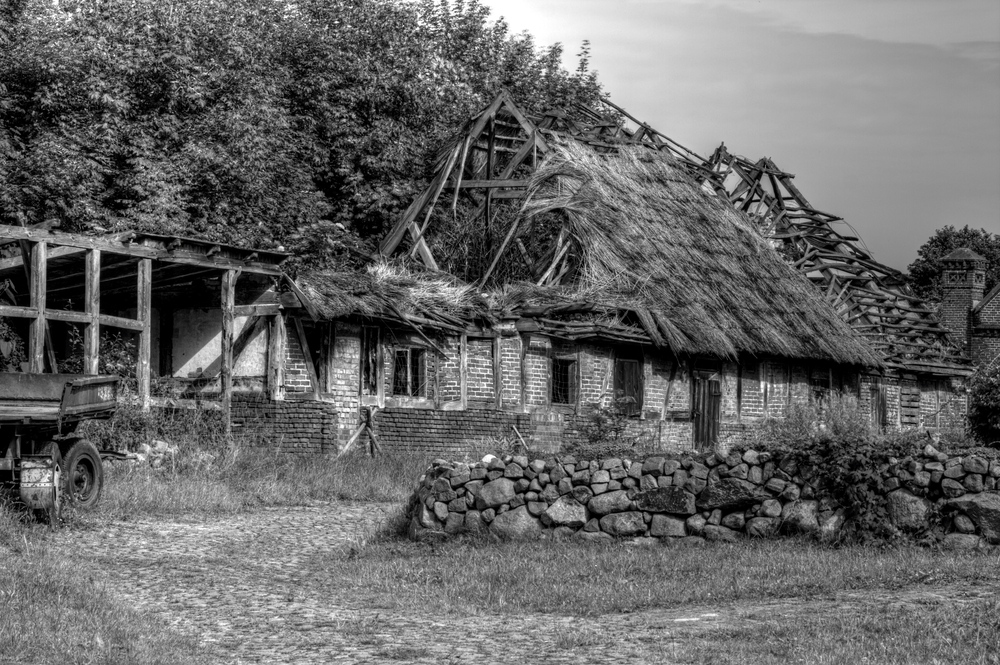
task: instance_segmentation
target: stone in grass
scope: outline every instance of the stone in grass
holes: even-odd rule
[[[960,497],[966,493],[965,487],[959,482],[950,478],[946,478],[941,481],[941,490],[945,497],[952,498]]]
[[[793,532],[810,533],[814,533],[819,529],[818,518],[818,501],[812,500],[803,500],[785,504],[783,508],[781,517],[782,521],[787,528]]]
[[[721,522],[722,513],[721,509],[713,509],[710,513],[707,519],[707,524],[715,526],[719,525]]]
[[[686,536],[685,522],[681,519],[666,515],[657,514],[652,516],[650,524],[650,535],[654,537],[681,537]]]
[[[484,527],[481,512],[472,510],[465,513],[464,520],[464,527],[466,531],[473,533],[481,531]]]
[[[747,521],[745,525],[745,531],[748,537],[755,538],[768,538],[772,537],[777,533],[780,522],[778,519],[771,517],[754,517]]]
[[[695,535],[679,538],[672,541],[671,544],[676,547],[687,548],[696,548],[705,546],[706,542],[705,538]]]
[[[490,525],[490,531],[500,537],[507,539],[527,539],[536,538],[542,533],[542,526],[539,520],[531,515],[526,508],[522,506],[496,516]]]
[[[704,533],[705,539],[710,542],[729,542],[733,543],[738,541],[738,533],[724,526],[706,525]]]
[[[600,532],[600,524],[599,519],[595,517],[590,519],[584,526],[583,529],[584,532]]]
[[[953,523],[955,530],[960,533],[967,534],[971,534],[975,532],[975,525],[969,517],[960,513],[954,517]]]
[[[464,531],[464,526],[465,518],[464,514],[458,513],[449,514],[445,523],[444,530],[446,533],[454,535]]]
[[[636,511],[629,511],[627,512],[619,512],[606,515],[600,519],[601,530],[614,536],[621,537],[630,537],[644,534],[646,530],[646,524],[642,512]]]
[[[626,491],[620,490],[615,492],[609,492],[593,497],[587,504],[589,510],[596,515],[606,515],[610,513],[621,512],[628,510],[631,506],[631,502]]]
[[[601,531],[597,531],[591,532],[582,530],[575,533],[574,537],[582,540],[593,541],[611,540],[614,537],[609,534]]]
[[[477,505],[483,508],[496,508],[505,503],[508,503],[516,494],[514,487],[516,483],[508,478],[498,478],[483,485],[479,492]]]
[[[540,516],[543,524],[547,526],[562,526],[569,527],[575,530],[585,525],[588,521],[587,508],[568,495],[560,498],[554,503]]]
[[[662,513],[668,513],[684,515],[693,515],[696,511],[696,502],[695,495],[679,487],[661,487],[642,492],[635,495],[636,507],[640,510]]]
[[[495,510],[491,508],[481,511],[481,518],[484,523],[488,523],[492,522],[496,514]]]
[[[892,524],[897,528],[908,531],[918,531],[928,526],[928,517],[930,510],[930,503],[925,499],[917,497],[902,488],[889,493],[887,497],[889,517]]]
[[[429,509],[426,505],[421,504],[416,508],[416,513],[414,517],[419,527],[426,529],[436,530],[440,530],[442,527],[433,510]]]
[[[687,530],[690,534],[699,536],[703,534],[707,521],[702,515],[697,514],[685,519],[685,525]]]
[[[433,510],[436,517],[439,521],[444,522],[447,518],[449,514],[448,505],[444,503],[440,502],[435,502],[434,505]]]
[[[948,507],[956,508],[969,517],[979,530],[984,539],[991,544],[1000,544],[1000,494],[989,492],[990,493],[968,494],[948,501]]]
[[[721,521],[720,525],[736,531],[743,529],[746,523],[746,520],[743,512],[736,512],[724,516]]]
[[[434,530],[421,527],[415,517],[410,522],[407,532],[407,535],[410,540],[420,542],[439,542],[447,539],[447,534],[442,530]]]
[[[981,546],[980,538],[973,534],[951,533],[945,536],[941,543],[942,548],[946,550],[962,550],[975,549]]]

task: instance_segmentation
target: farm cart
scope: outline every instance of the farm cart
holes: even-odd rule
[[[103,471],[100,453],[90,441],[74,435],[78,425],[87,419],[109,418],[117,407],[118,376],[86,376],[71,374],[0,373],[0,484],[8,489],[17,489],[23,504],[54,522],[58,519],[61,500],[83,507],[92,507],[99,500],[103,483]]]

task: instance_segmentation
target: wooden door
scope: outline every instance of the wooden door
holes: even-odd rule
[[[693,383],[692,409],[694,436],[694,445],[697,450],[713,450],[718,442],[719,427],[721,419],[721,383],[718,373],[696,372]]]
[[[623,412],[628,415],[640,414],[643,403],[643,370],[641,361],[633,358],[624,358],[618,357],[615,362],[614,387],[616,400],[621,400],[620,405]]]

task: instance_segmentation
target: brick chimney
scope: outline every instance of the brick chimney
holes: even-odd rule
[[[968,352],[971,329],[970,311],[984,297],[985,281],[986,259],[968,248],[958,248],[942,258],[943,270],[942,300],[940,313],[941,323],[952,332],[952,338],[964,351]]]

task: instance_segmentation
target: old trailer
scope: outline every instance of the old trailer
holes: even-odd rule
[[[57,520],[63,501],[85,508],[95,505],[100,498],[104,477],[101,456],[94,444],[77,434],[78,425],[85,420],[111,417],[117,407],[119,377],[111,375],[86,376],[71,374],[0,373],[0,485],[16,491],[25,505],[53,522]]]

